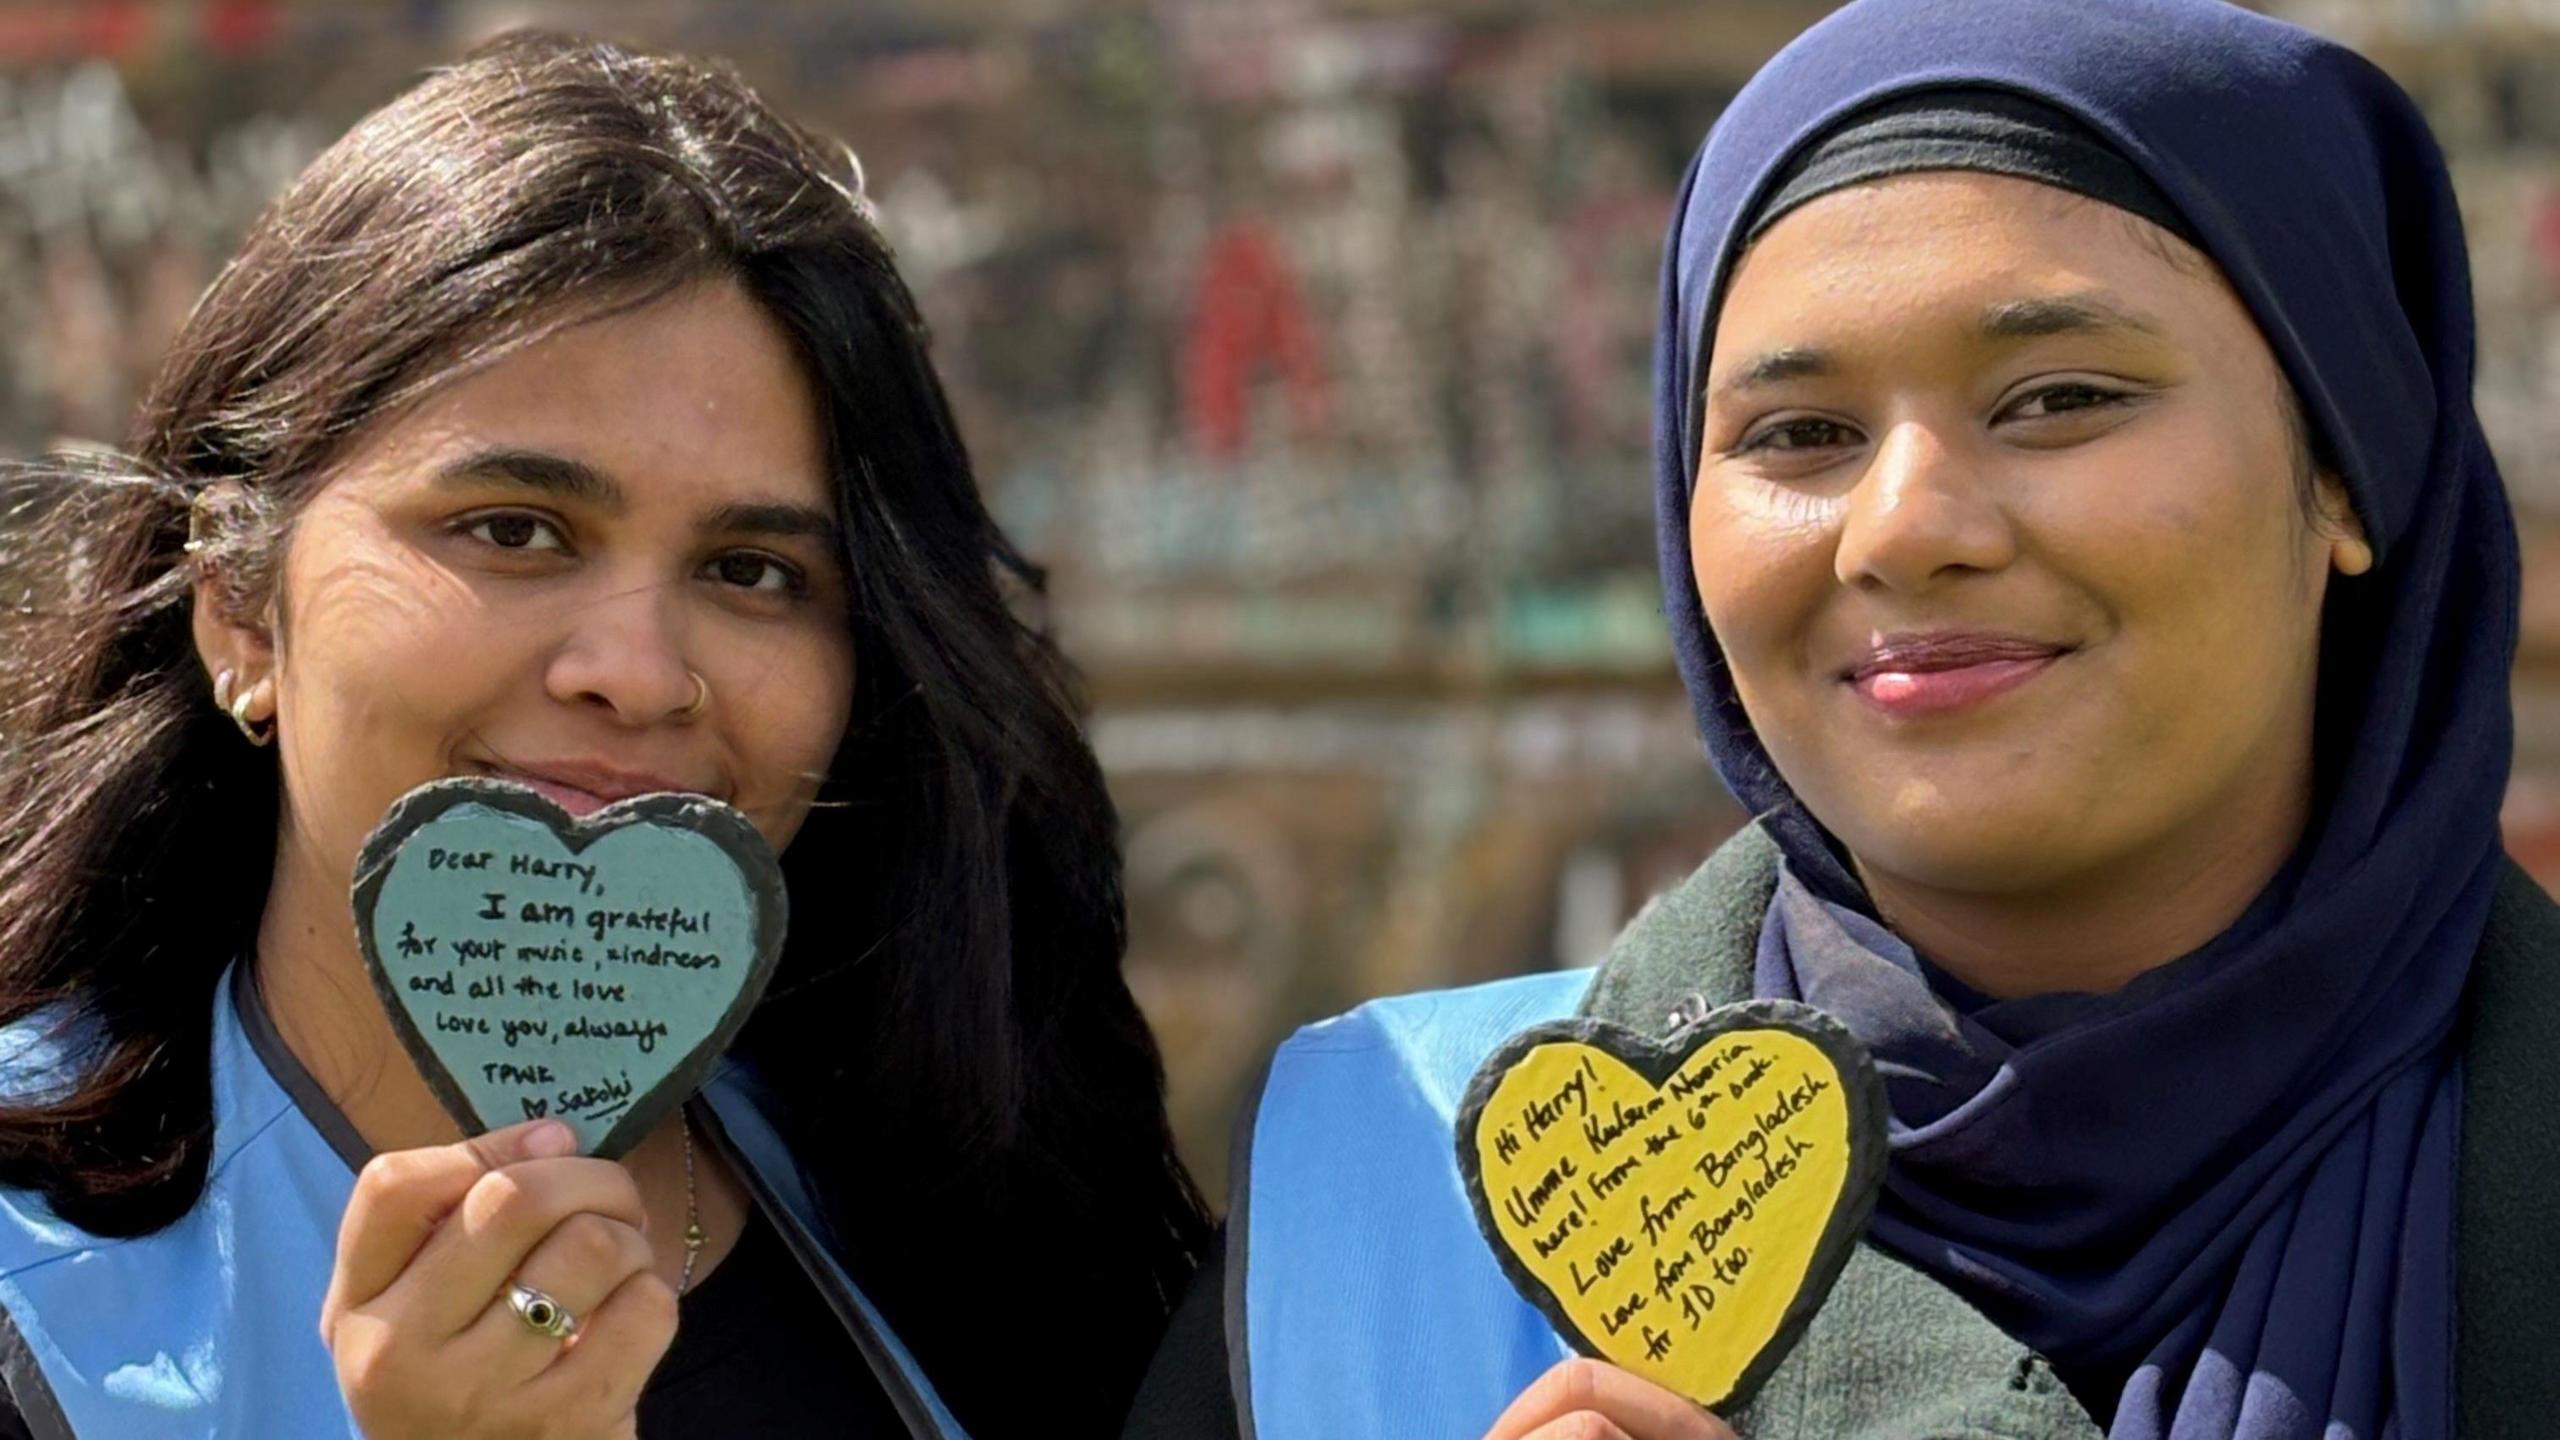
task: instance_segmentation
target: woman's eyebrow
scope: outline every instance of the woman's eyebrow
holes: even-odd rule
[[[514,447],[493,447],[476,451],[439,469],[435,478],[441,483],[460,484],[502,482],[618,511],[626,505],[626,493],[612,477],[580,461],[550,453]],[[785,502],[735,502],[712,509],[702,522],[703,529],[716,533],[808,537],[834,544],[840,533],[834,517],[822,509]]]
[[[705,517],[704,528],[712,533],[802,537],[820,540],[832,548],[840,541],[840,529],[834,517],[823,509],[785,502],[737,502],[718,506]]]
[[[626,500],[620,486],[607,475],[579,461],[546,452],[501,446],[478,450],[440,468],[435,477],[439,483],[456,484],[503,482],[606,508],[620,509]]]
[[[1740,363],[1730,376],[1716,386],[1711,393],[1711,398],[1726,398],[1754,389],[1762,388],[1798,379],[1820,377],[1831,373],[1836,366],[1831,352],[1816,347],[1788,346],[1763,352]]]
[[[1992,340],[2013,340],[2110,330],[2127,330],[2155,338],[2165,338],[2168,330],[2159,322],[2093,291],[2079,294],[2000,301],[1984,309],[1976,324],[1979,335]]]
[[[2165,325],[2096,291],[2076,294],[2000,301],[1986,307],[1976,319],[1976,333],[1983,339],[2004,342],[2069,334],[2126,331],[2164,340],[2168,333]],[[1800,379],[1824,377],[1834,372],[1838,362],[1831,351],[1815,346],[1785,346],[1762,352],[1739,363],[1730,376],[1712,389],[1709,399],[1726,399],[1748,391]]]

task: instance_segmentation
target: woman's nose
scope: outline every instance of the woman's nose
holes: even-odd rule
[[[2007,515],[1962,453],[1925,425],[1907,422],[1889,431],[1867,470],[1849,494],[1835,553],[1835,577],[1845,587],[1916,594],[1960,575],[1996,571],[2015,559],[2015,536]]]
[[[602,707],[624,725],[645,726],[694,710],[698,692],[686,651],[686,620],[678,587],[653,584],[619,590],[579,607],[563,641],[546,670],[546,687],[552,698],[566,704]]]

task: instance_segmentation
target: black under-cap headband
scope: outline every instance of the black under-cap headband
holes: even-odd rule
[[[1821,196],[1885,176],[1949,170],[1992,173],[2039,182],[2110,204],[2150,221],[2193,245],[2197,241],[2169,198],[2104,139],[2074,117],[2050,105],[2008,91],[1979,87],[1950,87],[1909,94],[1860,111],[1802,149],[1785,168],[1744,231],[1748,244],[1789,212]]]

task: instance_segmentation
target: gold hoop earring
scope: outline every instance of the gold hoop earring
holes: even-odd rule
[[[248,713],[255,699],[259,686],[253,684],[233,698],[227,708],[230,717],[246,739],[254,746],[263,748],[273,741],[275,730],[274,721],[270,719],[262,724],[251,721]],[[230,672],[225,671],[217,683],[217,692],[227,688],[222,682],[228,679]]]
[[[691,703],[675,712],[677,718],[689,720],[700,717],[706,710],[710,700],[710,688],[706,679],[697,672],[688,670],[688,675],[695,687],[695,695]]]

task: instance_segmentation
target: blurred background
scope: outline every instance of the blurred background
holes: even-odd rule
[[[1769,54],[1831,7],[1815,0],[563,0],[176,0],[0,0],[0,454],[26,456],[61,438],[112,440],[161,347],[258,209],[312,154],[423,69],[510,25],[544,24],[727,58],[788,112],[853,144],[924,309],[994,509],[1054,577],[1058,630],[1091,679],[1097,742],[1125,816],[1134,984],[1166,1044],[1177,1127],[1205,1185],[1222,1194],[1229,1114],[1259,1059],[1290,1027],[1372,995],[1593,960],[1622,921],[1740,822],[1702,760],[1659,619],[1650,522],[1649,351],[1660,240],[1673,182],[1718,110]],[[2560,884],[2560,5],[2550,0],[2269,0],[2262,7],[2355,42],[2419,96],[2453,157],[2472,237],[2482,322],[2480,401],[2525,526],[2529,573],[2509,845],[2549,884]]]

